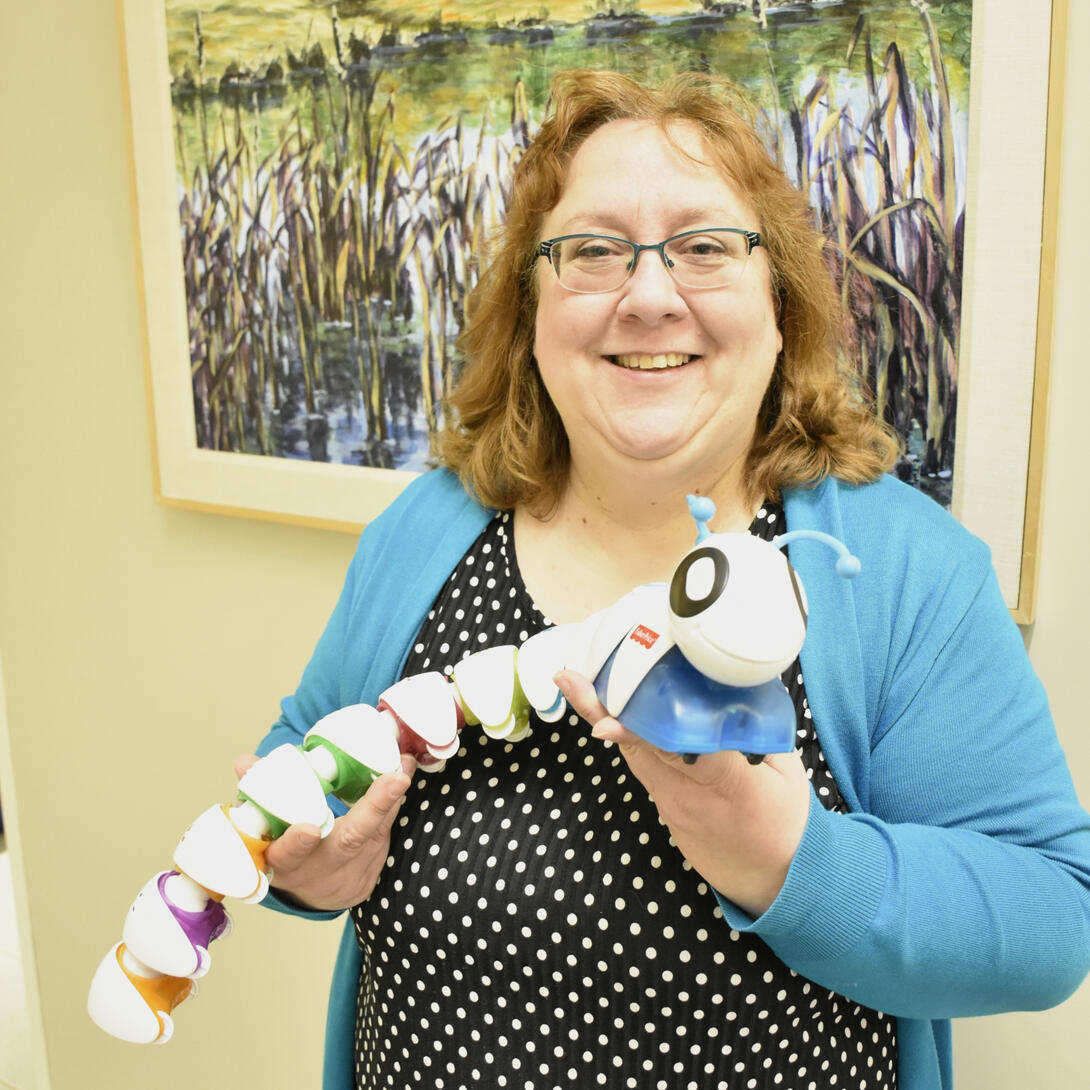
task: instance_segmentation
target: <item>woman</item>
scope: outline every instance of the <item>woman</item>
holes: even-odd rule
[[[783,675],[797,709],[799,750],[752,766],[737,752],[716,753],[691,764],[651,748],[605,713],[588,680],[568,672],[557,679],[577,716],[507,746],[463,734],[463,752],[438,776],[389,773],[319,842],[316,829],[296,826],[268,849],[280,907],[325,914],[352,909],[334,984],[326,1057],[326,1087],[766,1087],[949,1087],[951,1079],[949,1017],[1056,1004],[1082,981],[1090,948],[1090,827],[1076,800],[1043,696],[996,586],[985,548],[930,501],[885,476],[896,450],[844,367],[836,296],[808,211],[716,83],[692,75],[653,92],[612,73],[569,73],[556,81],[552,114],[518,165],[499,247],[475,294],[444,470],[424,476],[364,533],[340,600],[304,677],[260,751],[294,740],[336,706],[369,702],[401,675],[449,668],[471,650],[524,640],[550,622],[579,621],[641,583],[666,580],[694,538],[685,493],[715,500],[715,531],[817,529],[838,535],[862,561],[864,574],[849,587],[836,577],[819,547],[791,546],[810,600],[811,625],[800,659]]]

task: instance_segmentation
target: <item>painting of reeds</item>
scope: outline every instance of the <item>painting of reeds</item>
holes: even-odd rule
[[[390,0],[273,0],[261,6],[201,0],[165,0],[167,51],[196,442],[202,450],[390,469],[424,469],[444,420],[444,396],[458,372],[457,340],[491,229],[503,214],[508,173],[542,118],[552,73],[570,67],[613,68],[652,82],[678,70],[700,69],[735,81],[757,102],[770,150],[812,201],[815,216],[834,245],[836,274],[856,328],[856,350],[878,407],[906,441],[899,474],[948,504],[954,456],[961,318],[972,0],[637,1],[614,6],[571,0],[524,7],[469,0],[416,4]]]

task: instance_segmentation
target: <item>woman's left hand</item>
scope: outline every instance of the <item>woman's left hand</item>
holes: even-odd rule
[[[575,711],[591,724],[594,738],[617,743],[631,770],[647,790],[682,855],[711,886],[754,918],[764,913],[778,896],[805,829],[812,794],[805,768],[798,752],[767,756],[762,763],[752,766],[741,752],[723,751],[700,756],[696,763],[686,764],[681,755],[661,751],[626,729],[606,712],[589,680],[572,671],[563,671],[554,679]]]

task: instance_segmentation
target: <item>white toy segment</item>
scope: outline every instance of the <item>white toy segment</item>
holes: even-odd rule
[[[185,875],[177,872],[164,872],[167,876],[161,887],[168,903],[184,913],[200,913],[206,911],[209,900],[208,892]]]
[[[388,707],[402,724],[425,743],[432,755],[440,759],[453,756],[458,750],[458,733],[462,726],[458,706],[448,680],[441,672],[434,671],[403,679],[383,692],[379,699],[378,708]]]
[[[171,1016],[159,1010],[157,1014],[161,1027],[160,1036],[153,1042],[157,1044],[165,1044],[172,1038],[174,1031],[174,1023]]]
[[[445,769],[447,763],[447,759],[438,759],[418,764],[420,771],[430,774],[441,772]]]
[[[400,767],[400,750],[398,746],[398,727],[393,715],[364,704],[354,704],[337,710],[321,718],[305,737],[304,746],[315,739],[327,740],[352,758],[378,774],[393,771]]]
[[[165,1043],[172,1035],[174,1025],[169,1013],[177,1004],[197,991],[197,985],[188,980],[179,980],[153,972],[139,965],[126,951],[123,943],[116,943],[101,962],[93,978],[88,997],[88,1012],[93,1021],[108,1033],[120,1039],[134,1043]]]
[[[588,678],[594,678],[594,674],[588,672],[592,656],[591,648],[600,626],[612,610],[602,610],[592,615],[582,622],[572,625],[563,667],[572,670]]]
[[[563,716],[567,706],[564,698],[552,680],[556,673],[565,668],[569,648],[581,626],[572,624],[552,627],[539,632],[519,648],[516,661],[519,685],[531,706],[544,722],[556,722]]]
[[[581,671],[588,678],[593,679],[599,674],[609,657],[636,625],[642,622],[655,624],[660,632],[668,631],[668,626],[664,627],[657,622],[661,612],[664,586],[660,584],[650,584],[633,589],[612,607],[598,616]]]
[[[122,937],[124,943],[133,955],[158,972],[174,976],[187,977],[201,973],[202,961],[197,949],[187,936],[177,918],[172,912],[160,887],[160,880],[171,872],[160,872],[145,885],[132,905],[125,921]]]
[[[135,1043],[153,1043],[161,1037],[163,1028],[160,1018],[149,1006],[120,966],[117,956],[122,944],[117,942],[101,962],[93,978],[88,999],[88,1010],[91,1017],[102,1029],[119,1039]]]
[[[510,740],[517,734],[521,736],[522,729],[516,716],[513,714],[497,726],[492,726],[482,721],[481,727],[486,736],[494,740]]]
[[[317,744],[303,751],[304,756],[313,773],[324,783],[333,783],[337,779],[339,771],[336,758],[326,744]],[[312,735],[308,732],[308,740]]]
[[[440,763],[445,763],[446,760],[456,755],[460,747],[460,743],[457,737],[444,746],[439,746],[428,743],[426,748],[428,752],[434,760],[422,765],[426,769],[434,769],[435,764]]]
[[[514,705],[518,694],[515,664],[517,649],[511,645],[502,645],[468,656],[454,666],[452,676],[467,723],[479,723],[487,734],[493,737],[507,737],[514,728]]]
[[[239,793],[253,801],[256,805],[288,826],[307,822],[319,827],[323,838],[332,830],[334,817],[326,802],[321,786],[303,752],[296,746],[285,744],[273,750],[249,769],[238,783]]]
[[[244,800],[226,810],[231,824],[245,837],[258,841],[263,841],[273,838],[269,823],[262,811],[251,802]]]
[[[646,603],[640,615],[643,619],[632,626],[618,645],[608,679],[606,698],[604,702],[609,715],[619,717],[632,695],[649,671],[675,645],[666,603],[662,598],[653,603]]]
[[[267,878],[256,864],[239,832],[229,819],[225,808],[218,804],[211,807],[198,817],[183,835],[175,851],[173,859],[176,867],[206,889],[221,895],[251,901],[259,892],[262,898],[268,889]]]
[[[523,740],[530,732],[530,725],[528,713],[515,718],[513,727],[505,740],[509,743],[515,743]]]
[[[259,872],[258,884],[252,892],[245,896],[240,896],[238,899],[247,904],[257,904],[264,900],[268,894],[270,886],[269,880],[267,876],[264,872]]]

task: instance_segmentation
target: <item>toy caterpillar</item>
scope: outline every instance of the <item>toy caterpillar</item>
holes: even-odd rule
[[[424,771],[438,771],[458,752],[460,731],[479,725],[488,737],[514,743],[528,733],[531,708],[547,723],[563,717],[567,704],[552,678],[565,667],[592,679],[605,710],[656,747],[695,760],[698,754],[736,748],[758,761],[763,754],[791,751],[795,740],[795,707],[778,677],[803,646],[807,619],[805,590],[780,547],[800,537],[820,540],[838,551],[837,572],[848,579],[858,573],[859,563],[838,540],[814,531],[794,531],[769,543],[747,534],[711,534],[706,527],[715,512],[710,500],[688,497],[698,542],[680,561],[669,584],[645,584],[584,622],[545,629],[520,646],[497,646],[465,657],[448,676],[435,672],[406,677],[382,693],[376,706],[353,704],[323,717],[306,735],[301,746],[282,745],[252,766],[239,782],[236,803],[211,806],[190,825],[175,849],[172,868],[151,877],[131,906],[119,941],[105,957],[92,980],[87,1008],[94,1022],[116,1038],[139,1043],[166,1042],[173,1033],[172,1009],[198,990],[196,981],[210,969],[209,944],[231,932],[231,920],[221,902],[228,897],[255,904],[269,892],[265,849],[292,824],[311,823],[326,837],[335,823],[326,795],[352,805],[380,774],[399,768],[402,754],[411,754]]]

